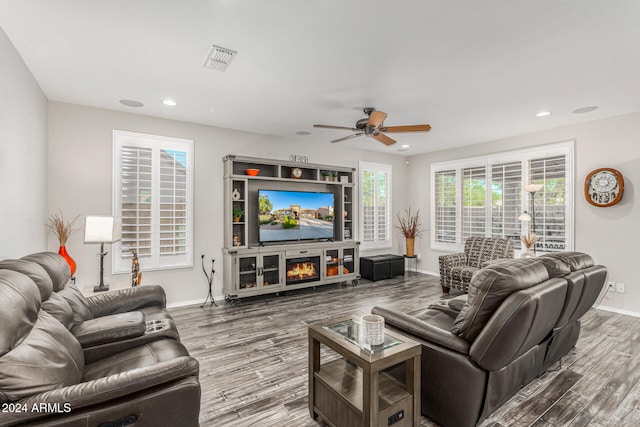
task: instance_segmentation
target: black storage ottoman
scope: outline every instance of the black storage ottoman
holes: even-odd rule
[[[374,281],[386,279],[405,274],[405,264],[403,256],[389,254],[385,254],[360,258],[360,273],[362,278]]]

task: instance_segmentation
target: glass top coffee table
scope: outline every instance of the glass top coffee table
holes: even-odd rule
[[[356,316],[325,325],[323,328],[340,336],[365,351],[372,353],[387,349],[402,343],[403,341],[385,332],[384,341],[381,345],[371,345],[364,340],[363,341],[361,330],[362,325],[359,319]]]
[[[418,425],[420,418],[420,365],[421,345],[385,327],[384,344],[370,346],[360,340],[360,325],[359,316],[350,316],[330,319],[308,326],[309,348],[309,408],[312,418],[321,417],[331,425],[340,426],[362,425],[366,426],[391,425],[397,427]],[[406,381],[404,384],[382,371],[398,364],[404,364]],[[325,363],[321,363],[320,352],[321,345],[328,347],[342,357],[335,357]]]

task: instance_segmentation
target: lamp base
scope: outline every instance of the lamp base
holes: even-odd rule
[[[96,285],[98,286],[94,286],[93,291],[96,292],[101,292],[108,291],[109,289],[109,285]]]

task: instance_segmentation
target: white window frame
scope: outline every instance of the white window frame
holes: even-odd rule
[[[463,202],[462,197],[462,171],[466,168],[482,166],[486,167],[487,176],[491,176],[491,172],[493,164],[499,164],[522,161],[522,183],[527,185],[529,173],[529,160],[564,155],[566,176],[565,188],[566,250],[571,251],[574,246],[574,228],[575,224],[574,215],[574,140],[557,143],[537,146],[519,150],[508,151],[489,155],[431,164],[431,216],[430,223],[432,231],[430,241],[431,249],[446,252],[459,252],[463,250],[462,223]],[[435,188],[435,178],[438,171],[456,170],[456,243],[436,242],[437,230],[435,220],[436,199]],[[490,191],[487,191],[487,219],[486,236],[491,237]],[[529,211],[530,195],[522,189],[521,201],[522,211]],[[522,225],[521,234],[526,234],[528,230],[528,223],[523,221]]]
[[[122,165],[121,152],[124,145],[148,148],[152,148],[152,167],[153,171],[152,184],[152,224],[151,228],[152,240],[151,257],[140,257],[140,269],[146,271],[193,267],[193,206],[194,172],[194,141],[192,140],[124,131],[120,130],[113,130],[113,185],[112,189],[113,207],[113,216],[122,217],[122,203],[120,191],[122,182]],[[160,183],[159,178],[160,150],[186,151],[186,185],[186,249],[185,254],[164,256],[160,257],[160,225],[158,220],[160,208]],[[112,245],[113,258],[112,265],[113,274],[131,272],[131,254],[122,252],[122,242],[117,242]]]
[[[390,248],[393,246],[392,235],[393,235],[392,212],[392,166],[388,164],[375,163],[359,161],[359,198],[360,202],[359,227],[360,247],[364,250]],[[386,227],[388,231],[386,239],[378,240],[378,235],[377,230],[374,230],[374,241],[364,241],[364,180],[364,171],[372,171],[376,173],[382,172],[387,174],[388,178],[388,193],[386,199]],[[377,223],[374,223],[374,227],[377,227]]]

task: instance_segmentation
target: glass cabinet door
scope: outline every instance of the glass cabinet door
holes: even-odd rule
[[[355,272],[355,248],[342,248],[343,254],[342,261],[343,267],[342,274],[350,274]]]
[[[262,286],[273,286],[280,285],[280,257],[278,253],[273,255],[264,255],[262,259]]]
[[[249,256],[247,257],[239,257],[238,260],[239,265],[238,268],[238,272],[239,276],[238,281],[238,289],[246,289],[258,287],[257,286],[258,271],[257,266],[257,257],[253,256]]]
[[[326,277],[335,276],[340,275],[340,257],[339,259],[340,254],[338,249],[326,249],[325,252],[325,264],[326,268],[325,273]]]

